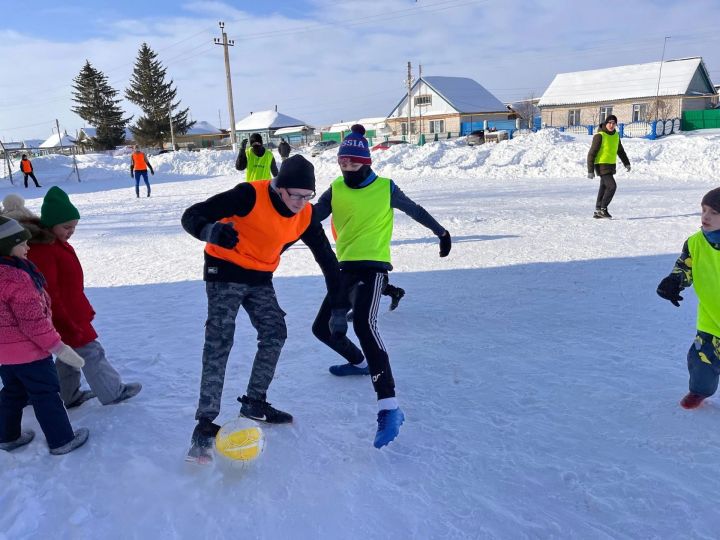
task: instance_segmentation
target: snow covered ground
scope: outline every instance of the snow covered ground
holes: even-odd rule
[[[109,357],[128,381],[141,380],[145,388],[136,399],[106,408],[94,400],[69,412],[73,426],[89,426],[92,438],[81,450],[60,458],[50,456],[30,408],[23,423],[39,432],[37,440],[20,452],[0,454],[0,539],[63,538],[716,538],[720,523],[715,490],[720,471],[720,400],[712,399],[696,412],[683,411],[677,403],[687,390],[685,353],[694,335],[695,297],[689,290],[679,310],[654,294],[658,281],[669,272],[685,238],[699,228],[699,200],[720,179],[720,132],[672,136],[659,141],[623,140],[634,170],[619,173],[612,221],[591,219],[598,182],[585,179],[584,161],[590,139],[546,131],[525,138],[472,149],[455,140],[375,153],[375,169],[391,178],[453,233],[452,255],[440,260],[436,237],[401,213],[396,213],[391,282],[408,291],[397,310],[380,314],[380,329],[391,356],[399,398],[408,418],[397,440],[381,452],[372,447],[376,410],[370,380],[333,378],[326,368],[339,359],[311,335],[310,326],[323,296],[323,281],[309,251],[300,243],[286,253],[274,283],[287,316],[289,335],[268,399],[296,417],[293,426],[266,426],[267,449],[253,467],[241,473],[217,467],[199,470],[182,462],[194,424],[206,303],[201,275],[202,244],[182,231],[178,221],[185,207],[242,181],[230,152],[175,153],[150,158],[155,168],[152,198],[135,199],[127,157],[80,156],[82,184],[68,179],[68,159],[58,156],[33,160],[42,190],[12,188],[3,180],[0,197],[17,190],[37,212],[45,189],[56,182],[69,192],[83,217],[72,241],[84,265],[89,296],[97,311],[96,326]],[[238,415],[236,397],[244,392],[255,347],[253,331],[241,311],[226,380],[221,424]],[[314,159],[320,192],[337,174],[333,151]]]

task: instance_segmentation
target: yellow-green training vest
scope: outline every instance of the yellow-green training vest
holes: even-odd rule
[[[368,261],[391,262],[390,245],[393,229],[393,210],[391,206],[391,179],[378,177],[366,187],[353,189],[346,185],[341,175],[332,184],[332,197],[331,202],[333,223],[337,233],[336,245],[337,257],[340,262],[349,261]]]
[[[619,147],[620,139],[617,129],[612,135],[603,131],[598,132],[602,138],[602,143],[594,161],[595,164],[616,164],[618,147]]]
[[[246,181],[267,180],[272,179],[271,166],[273,155],[268,149],[265,149],[265,153],[260,157],[256,156],[252,150],[247,148],[246,153],[247,160],[246,177]]]
[[[698,298],[697,329],[715,336],[720,337],[720,252],[712,247],[703,234],[702,230],[692,235],[688,240],[688,246],[692,260],[691,264],[694,288]]]

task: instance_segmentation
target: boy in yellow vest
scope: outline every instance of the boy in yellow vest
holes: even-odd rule
[[[246,170],[246,181],[250,182],[260,180],[268,180],[278,175],[278,169],[273,154],[264,147],[261,135],[258,133],[252,133],[249,140],[251,148],[246,150],[247,139],[242,140],[241,147],[235,165],[236,169],[240,171]]]
[[[610,115],[600,124],[598,132],[594,135],[587,158],[588,179],[593,179],[597,173],[600,178],[600,185],[596,201],[596,207],[593,217],[597,219],[605,218],[609,219],[613,216],[608,213],[608,208],[617,188],[614,176],[616,172],[616,166],[617,156],[621,159],[627,171],[631,171],[631,166],[620,140],[619,134],[616,130],[617,120],[616,115]]]
[[[378,401],[378,426],[374,442],[375,448],[381,448],[395,439],[404,420],[404,415],[395,396],[395,386],[388,355],[377,327],[377,317],[381,294],[388,282],[388,272],[392,270],[390,248],[393,226],[393,208],[400,209],[413,219],[431,230],[440,240],[440,257],[448,256],[451,248],[450,234],[428,212],[405,195],[392,180],[378,176],[371,168],[371,158],[364,127],[356,123],[339,147],[338,162],[342,173],[322,196],[314,207],[316,217],[322,221],[332,213],[333,226],[337,234],[336,243],[337,258],[340,264],[341,283],[346,295],[345,308],[332,307],[329,295],[324,301],[313,325],[314,335],[346,359],[347,364],[330,366],[330,372],[336,376],[355,375],[370,375]],[[353,308],[353,326],[362,350],[347,338],[347,310]]]
[[[701,203],[701,230],[689,237],[683,246],[683,250],[670,275],[662,280],[657,289],[657,294],[677,306],[683,298],[679,293],[685,288],[693,285],[698,299],[697,326],[697,334],[687,356],[689,375],[689,393],[681,400],[680,405],[687,410],[699,407],[704,400],[714,394],[717,390],[720,371],[720,187],[707,192]]]

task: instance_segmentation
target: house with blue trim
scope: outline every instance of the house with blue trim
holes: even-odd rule
[[[420,134],[424,134],[426,138],[437,135],[443,137],[450,133],[454,136],[467,134],[476,129],[482,129],[488,123],[501,123],[496,127],[503,128],[502,122],[513,125],[517,114],[476,81],[465,77],[423,76],[416,80],[411,88],[409,98],[406,93],[387,118],[387,124],[392,136],[408,136],[408,117],[410,121],[410,136],[414,139]]]

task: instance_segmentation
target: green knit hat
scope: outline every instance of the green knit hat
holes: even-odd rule
[[[43,225],[49,228],[59,224],[78,219],[80,219],[80,215],[78,209],[71,203],[67,194],[57,186],[53,186],[48,191],[44,198],[41,208],[41,213],[40,220]]]

